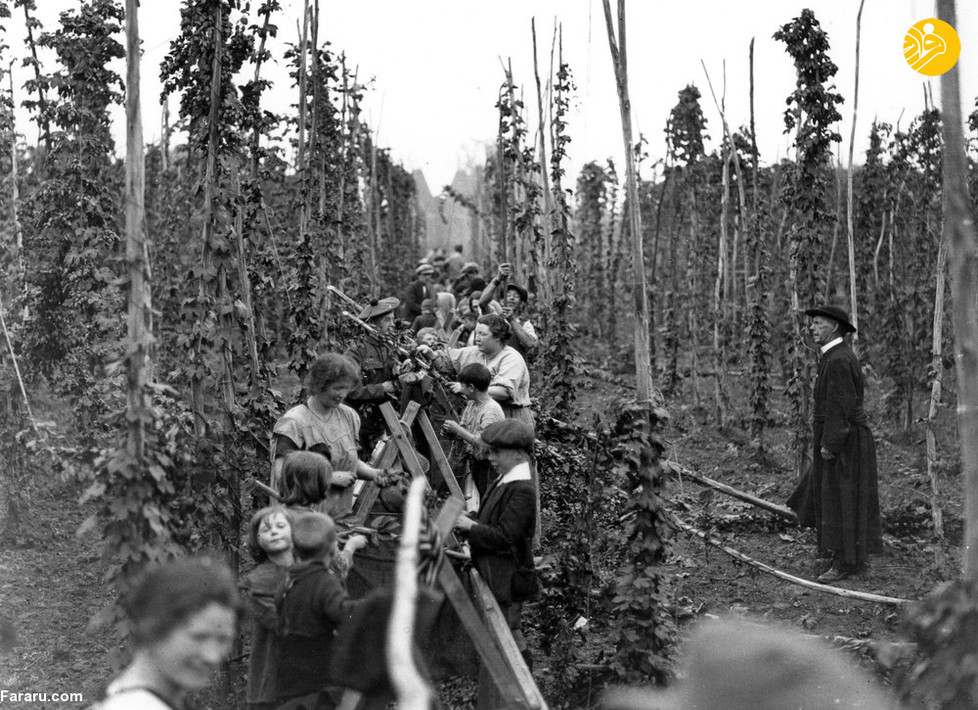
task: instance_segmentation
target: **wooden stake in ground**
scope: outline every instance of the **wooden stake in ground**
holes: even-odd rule
[[[854,178],[853,167],[854,147],[858,101],[861,27],[861,18],[865,0],[861,0],[856,21],[855,74],[853,98],[853,114],[850,138],[848,160],[847,193],[847,228],[850,304],[850,312],[853,324],[857,329],[852,336],[853,344],[855,348],[858,335],[858,320],[854,238],[853,197],[853,184]]]
[[[203,305],[208,297],[208,279],[213,266],[213,246],[215,202],[217,190],[217,155],[219,147],[219,140],[222,70],[223,28],[223,5],[219,3],[214,6],[214,24],[212,32],[213,51],[209,99],[207,151],[205,165],[202,240],[202,268],[198,283],[198,297]],[[191,379],[192,401],[195,418],[195,434],[203,436],[206,425],[204,414],[204,384],[200,374],[194,374]],[[202,335],[197,335],[194,347],[194,357],[196,365],[204,362],[205,356]]]
[[[550,265],[553,258],[552,251],[551,217],[553,210],[551,189],[549,181],[546,147],[546,124],[543,106],[543,96],[539,71],[537,52],[537,42],[535,26],[535,18],[531,18],[534,72],[539,122],[537,139],[539,143],[540,176],[542,191],[543,214],[542,218],[543,244],[543,256],[536,259],[538,287],[542,293],[543,301],[547,308],[552,307],[553,300],[552,287],[549,274]]]
[[[128,426],[127,451],[135,462],[142,461],[145,445],[145,424],[150,404],[147,384],[151,377],[152,314],[149,258],[146,240],[144,194],[145,171],[143,137],[140,107],[140,48],[138,24],[138,0],[126,0],[126,61],[127,65],[126,100],[126,227],[128,278],[129,285],[128,306],[127,370],[128,374],[127,422]]]
[[[944,143],[943,176],[944,221],[949,243],[952,302],[958,399],[958,424],[965,492],[965,529],[963,558],[965,577],[971,582],[978,580],[978,244],[971,213],[967,177],[968,173],[962,124],[959,69],[957,64],[941,76],[942,118],[942,131]],[[952,26],[956,24],[955,0],[937,0],[937,16]]]
[[[618,0],[618,35],[616,40],[610,0],[603,0],[603,5],[609,44],[618,92],[625,153],[627,198],[632,242],[632,286],[635,316],[635,351],[637,398],[639,402],[651,402],[658,407],[662,402],[662,397],[654,385],[651,368],[649,315],[642,236],[642,228],[634,154],[627,70],[625,0]]]
[[[17,139],[15,115],[12,111],[10,118],[11,124],[11,168],[10,172],[11,186],[11,217],[17,253],[18,271],[17,271],[19,284],[22,288],[25,278],[25,270],[23,256],[23,237],[18,214],[19,196],[19,185],[17,151]],[[13,60],[11,60],[8,69],[9,87],[11,104],[15,102],[14,97]]]
[[[943,358],[943,333],[947,251],[947,223],[945,222],[938,253],[934,312],[932,329],[931,392],[927,416],[925,422],[927,471],[930,482],[930,502],[935,539],[938,543],[935,547],[936,564],[942,571],[946,563],[943,541],[944,535],[943,517],[939,497],[938,473],[936,467],[938,457],[934,424],[938,415],[938,410],[942,394]]]

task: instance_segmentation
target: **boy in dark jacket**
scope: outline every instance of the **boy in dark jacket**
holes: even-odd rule
[[[328,677],[336,631],[341,624],[350,619],[357,605],[348,595],[341,581],[330,572],[329,567],[337,553],[337,532],[332,519],[323,513],[307,512],[297,516],[292,524],[293,549],[296,562],[289,570],[284,590],[278,600],[279,640],[278,670],[276,685],[280,702],[311,696],[301,707],[331,710],[341,697],[342,690],[332,686],[335,680]]]
[[[421,308],[421,314],[416,317],[413,321],[410,328],[412,333],[415,335],[423,328],[433,327],[437,326],[437,318],[435,314],[435,300],[427,298],[422,301]]]

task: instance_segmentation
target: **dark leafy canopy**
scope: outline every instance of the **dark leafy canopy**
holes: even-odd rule
[[[826,188],[828,171],[832,154],[830,145],[842,139],[833,127],[841,118],[836,107],[843,99],[828,82],[837,73],[837,67],[828,57],[828,37],[810,10],[804,9],[800,16],[781,27],[773,37],[786,45],[786,50],[794,61],[796,72],[796,88],[787,99],[789,107],[785,114],[786,132],[796,129],[795,144],[797,158],[790,168],[781,195],[781,200],[792,219],[788,235],[791,302],[811,301],[823,295],[829,258],[824,247],[827,230],[835,217],[827,208]],[[785,389],[791,403],[791,417],[795,431],[796,474],[800,475],[807,467],[809,452],[808,392],[812,363],[803,348],[802,315],[796,312],[791,315],[794,336],[789,344],[789,361],[792,372]]]
[[[828,55],[830,49],[828,35],[822,28],[811,10],[805,8],[799,17],[784,25],[773,35],[774,39],[785,43],[787,51],[794,61],[796,70],[796,90],[786,100],[788,107],[784,115],[786,133],[798,126],[799,132],[796,143],[800,151],[799,162],[806,164],[821,164],[831,155],[830,142],[840,142],[841,136],[829,127],[842,119],[835,106],[844,102],[843,96],[833,91],[835,85],[825,84],[837,73],[838,68]]]
[[[113,285],[120,272],[114,259],[120,252],[118,195],[121,191],[121,175],[112,158],[114,146],[110,131],[109,107],[122,101],[121,79],[108,65],[123,55],[123,47],[117,40],[123,13],[115,0],[93,0],[60,15],[60,29],[40,34],[38,45],[54,50],[61,68],[26,82],[29,93],[43,91],[51,97],[47,102],[25,100],[27,107],[44,114],[44,121],[54,126],[43,180],[26,201],[23,213],[24,245],[34,259],[28,273],[27,300],[32,317],[25,325],[25,340],[33,365],[31,373],[50,377],[61,393],[73,397],[78,421],[87,432],[99,428],[97,417],[112,408],[114,386],[101,372],[121,333],[119,314],[121,299]]]
[[[670,160],[686,165],[693,163],[705,155],[704,141],[710,138],[705,132],[707,122],[699,102],[701,95],[696,85],[687,85],[684,89],[680,90],[677,103],[671,111],[665,130]]]
[[[206,145],[208,133],[207,118],[210,114],[212,65],[214,54],[214,40],[218,37],[223,39],[221,50],[221,75],[225,78],[220,87],[221,110],[229,117],[221,126],[237,124],[242,110],[237,90],[228,78],[239,72],[244,62],[252,57],[254,50],[254,37],[243,15],[241,21],[232,23],[232,11],[240,4],[233,0],[192,0],[181,7],[181,32],[170,44],[170,51],[161,63],[160,74],[163,85],[162,100],[175,93],[180,94],[180,115],[189,118],[193,149],[202,150]],[[237,144],[240,134],[226,130],[221,132],[223,141]],[[221,26],[215,26],[219,13]]]

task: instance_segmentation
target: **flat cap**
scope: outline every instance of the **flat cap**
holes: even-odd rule
[[[489,448],[506,449],[520,449],[532,453],[535,436],[534,427],[522,421],[514,419],[505,419],[493,423],[485,427],[481,433],[480,438]]]
[[[417,275],[421,275],[425,273],[435,273],[435,269],[432,265],[427,263],[423,263],[416,268],[415,273]]]
[[[463,265],[460,273],[463,274],[474,272],[478,273],[481,270],[478,264],[474,262],[468,262]]]
[[[372,299],[369,305],[362,310],[358,316],[360,320],[364,320],[368,321],[392,313],[400,304],[399,299],[391,297],[380,299]]]

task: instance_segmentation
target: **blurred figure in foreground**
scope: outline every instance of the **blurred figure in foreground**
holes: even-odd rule
[[[210,685],[218,668],[228,655],[237,633],[239,601],[235,577],[225,563],[205,558],[185,558],[171,561],[146,573],[134,586],[125,603],[133,648],[132,660],[106,688],[104,700],[94,706],[95,710],[180,710],[186,706],[187,695]]]
[[[680,680],[676,687],[665,690],[622,688],[610,690],[602,699],[601,707],[606,710],[896,710],[899,706],[895,699],[890,699],[858,667],[858,663],[819,639],[795,632],[740,620],[705,621],[693,634],[686,645]]]

